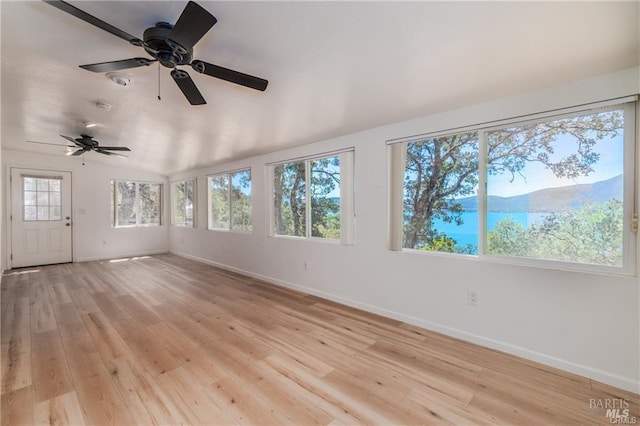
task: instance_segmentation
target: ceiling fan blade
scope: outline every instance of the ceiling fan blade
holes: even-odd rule
[[[131,151],[128,147],[112,146],[114,147],[104,146],[99,146],[99,148],[103,150],[116,151]]]
[[[72,138],[68,136],[63,135],[59,135],[62,137],[73,143],[75,146],[84,147],[85,145]]]
[[[125,69],[151,65],[155,60],[144,58],[132,58],[129,59],[107,62],[92,64],[85,65],[81,65],[80,68],[90,71],[98,73],[102,73]]]
[[[190,0],[175,25],[167,37],[170,40],[180,45],[186,49],[191,49],[209,30],[218,20],[206,10],[194,2]]]
[[[76,147],[76,145],[59,144],[53,143],[48,143],[36,141],[32,141],[28,140],[25,142],[37,144],[52,145],[57,146],[72,147]]]
[[[191,105],[202,105],[207,103],[190,77],[188,73],[182,70],[175,69],[171,71],[171,76],[174,80],[187,99]]]
[[[202,61],[198,60],[194,60],[191,64],[194,70],[200,73],[224,80],[261,91],[264,91],[267,87],[268,81],[264,79],[246,74]]]
[[[141,42],[141,40],[85,12],[66,2],[59,0],[43,0],[48,4],[101,29],[127,41],[135,45],[141,45],[136,43]]]
[[[85,154],[86,149],[82,148],[70,153],[67,153],[67,156],[78,156],[83,154],[84,152]]]
[[[102,154],[107,155],[112,155],[119,156],[123,157],[128,158],[128,156],[122,154],[114,153],[107,151],[106,151],[102,148],[96,148],[95,151]]]

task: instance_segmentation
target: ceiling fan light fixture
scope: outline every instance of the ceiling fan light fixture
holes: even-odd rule
[[[122,74],[110,72],[106,74],[107,79],[108,78],[116,84],[120,86],[124,87],[130,84],[131,80],[130,78]]]

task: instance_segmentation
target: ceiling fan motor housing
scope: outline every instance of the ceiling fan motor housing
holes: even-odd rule
[[[81,138],[77,138],[76,141],[77,141],[84,145],[88,147],[93,147],[98,145],[98,142],[93,139],[90,135],[81,134]]]
[[[168,68],[174,68],[178,65],[186,65],[191,62],[193,52],[191,48],[187,48],[167,38],[174,26],[165,22],[158,22],[155,26],[149,28],[144,31],[143,37],[145,44],[144,48],[151,56],[157,59],[164,66]]]

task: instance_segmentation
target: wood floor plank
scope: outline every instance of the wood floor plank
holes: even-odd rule
[[[562,425],[611,424],[604,408],[591,408],[589,400],[616,402],[640,420],[640,396],[583,377],[386,318],[172,255],[160,255],[39,267],[5,273],[0,284],[2,391],[2,424],[270,424],[339,425],[376,424],[531,424]]]
[[[3,393],[1,397],[1,417],[0,417],[2,425],[33,425],[33,399],[31,386],[27,386],[11,392]]]
[[[53,334],[56,331],[50,332],[40,332],[47,334],[47,343],[46,347],[33,351],[31,356],[32,372],[32,377],[35,403],[41,402],[64,394],[73,391],[74,387],[67,363],[67,359],[59,336]]]
[[[49,294],[50,300],[53,305],[72,302],[71,297],[66,288],[63,282],[51,282],[46,285]]]
[[[75,391],[73,391],[35,404],[34,409],[34,424],[39,425],[84,425],[85,423],[79,403]]]
[[[82,410],[83,416],[87,424],[98,425],[111,425],[115,426],[126,425],[133,425],[135,421],[129,410],[108,375],[99,375],[94,377],[84,378],[75,382],[76,391]]]
[[[100,312],[96,311],[80,315],[82,320],[86,327],[103,359],[106,361],[123,356],[130,354],[129,348],[122,338],[117,332],[106,316]]]
[[[136,362],[130,356],[115,359],[110,364],[110,377],[126,403],[137,423],[158,425],[171,424],[188,424],[189,420],[160,387],[154,378],[150,375]]]
[[[227,376],[224,370],[219,364],[214,361],[213,357],[209,357],[205,351],[191,344],[189,340],[164,323],[160,323],[152,325],[147,328],[155,338],[166,346],[171,354],[181,361],[182,366],[190,372],[202,386],[207,386],[216,382]]]
[[[2,369],[2,394],[16,390],[32,384],[31,367],[31,359],[29,351],[19,351],[19,347],[15,340],[11,340],[9,344],[1,344],[0,362]]]
[[[30,301],[31,307],[30,311],[31,315],[31,322],[30,326],[32,331],[42,331],[56,329],[56,322],[54,313],[50,301],[49,294],[45,282],[39,282],[31,286],[30,290]]]
[[[233,424],[235,423],[231,417],[213,400],[209,396],[188,371],[181,367],[174,370],[166,372],[158,376],[158,380],[163,388],[182,408],[184,413],[188,413],[190,424]]]
[[[91,337],[87,336],[63,341],[63,346],[66,354],[67,360],[74,382],[87,378],[108,374],[107,366],[97,349]]]

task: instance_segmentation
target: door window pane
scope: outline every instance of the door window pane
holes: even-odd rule
[[[22,176],[23,190],[23,221],[40,221],[61,220],[61,195],[60,191],[61,187],[61,178],[37,177],[32,177]],[[52,210],[51,207],[56,207],[58,210]]]

